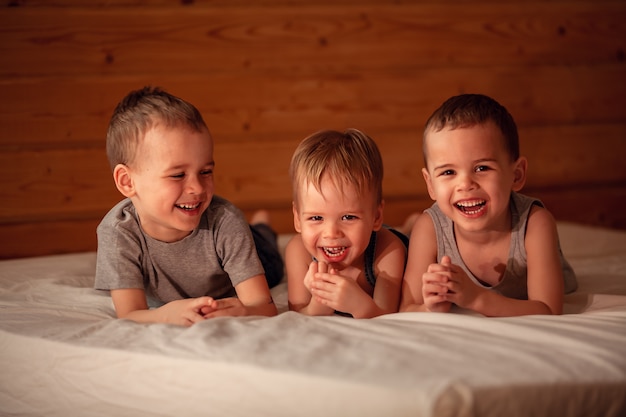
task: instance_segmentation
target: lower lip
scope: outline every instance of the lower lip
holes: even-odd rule
[[[191,216],[196,216],[200,214],[201,212],[201,207],[203,206],[198,206],[200,207],[194,209],[188,210],[190,209],[185,209],[179,208],[177,207],[179,211],[186,215]]]
[[[457,209],[464,217],[469,218],[477,218],[483,216],[486,212],[486,206],[483,205],[474,209],[469,212],[457,208]]]
[[[348,254],[348,248],[346,248],[341,255],[337,256],[328,256],[324,250],[322,250],[323,258],[329,263],[337,263],[341,262],[345,260]]]

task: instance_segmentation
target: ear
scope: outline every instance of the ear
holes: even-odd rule
[[[526,180],[526,175],[528,162],[525,157],[521,157],[514,163],[514,175],[513,179],[512,190],[516,192],[521,190],[525,184]]]
[[[381,229],[383,225],[383,220],[384,204],[384,200],[382,200],[380,204],[377,207],[374,214],[374,218],[373,231],[377,231]]]
[[[301,233],[301,224],[299,215],[298,211],[296,207],[296,203],[292,201],[292,209],[294,221],[294,228],[297,233]]]
[[[434,201],[436,201],[436,195],[435,195],[430,174],[426,168],[422,168],[422,174],[424,178],[430,198]]]
[[[129,168],[123,164],[119,164],[114,167],[113,174],[115,184],[120,193],[126,197],[131,197],[135,195],[135,191],[134,186]]]

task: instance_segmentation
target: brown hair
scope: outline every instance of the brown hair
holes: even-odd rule
[[[438,132],[445,128],[454,129],[468,127],[489,122],[493,122],[503,134],[505,147],[514,162],[520,156],[518,131],[514,119],[505,107],[492,98],[481,94],[463,94],[448,98],[427,120],[424,132],[423,148],[424,158],[426,158],[426,136],[431,131]]]
[[[108,129],[106,141],[106,147],[107,155],[112,171],[117,164],[130,165],[134,160],[138,144],[143,138],[146,132],[157,124],[162,123],[167,127],[186,126],[198,132],[208,129],[199,111],[191,104],[157,87],[147,86],[141,89],[133,91],[126,95],[116,107],[111,118]]]

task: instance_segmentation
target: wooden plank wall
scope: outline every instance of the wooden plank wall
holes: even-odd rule
[[[523,152],[531,161],[526,193],[541,197],[558,219],[626,229],[626,3],[622,0],[478,0],[474,1],[294,0],[37,0],[11,0],[0,12],[0,258],[96,250],[95,228],[104,213],[121,198],[114,187],[104,153],[105,132],[113,107],[129,90],[156,84],[194,103],[203,114],[216,140],[217,190],[249,213],[258,208],[270,209],[278,232],[293,232],[287,169],[291,153],[300,140],[317,129],[359,127],[377,140],[384,154],[385,171],[386,222],[398,225],[407,214],[431,205],[421,175],[421,132],[426,118],[446,97],[467,91],[492,95],[510,110],[519,124]]]

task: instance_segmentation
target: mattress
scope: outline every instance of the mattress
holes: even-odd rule
[[[579,289],[565,297],[565,315],[489,318],[458,309],[450,313],[395,313],[364,321],[343,317],[310,317],[288,311],[286,282],[271,290],[280,312],[276,317],[216,318],[186,328],[163,324],[142,324],[116,319],[109,293],[94,290],[95,252],[0,261],[0,416],[327,416],[626,416],[626,232],[568,223],[558,223],[562,249],[579,277]],[[290,236],[279,236],[282,248]]]

